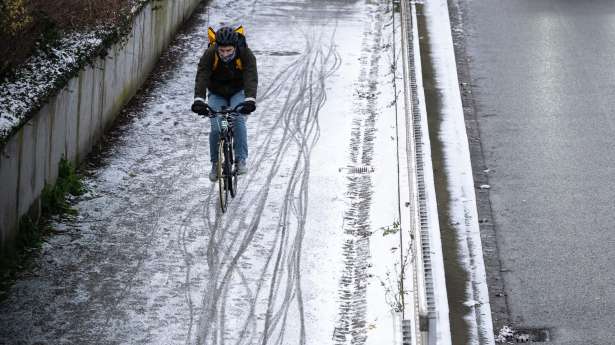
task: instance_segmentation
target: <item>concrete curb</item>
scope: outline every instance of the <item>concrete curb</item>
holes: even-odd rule
[[[449,205],[450,221],[458,224],[455,228],[458,237],[457,250],[461,253],[463,265],[469,276],[466,292],[466,305],[471,309],[463,318],[468,325],[470,340],[478,344],[494,344],[493,329],[486,278],[476,201],[476,196],[468,141],[461,97],[451,29],[448,4],[447,0],[433,0],[424,3],[424,13],[429,34],[435,75],[441,95],[440,100],[443,109],[440,127],[440,133],[446,165],[446,173],[449,177],[448,192],[452,201]]]

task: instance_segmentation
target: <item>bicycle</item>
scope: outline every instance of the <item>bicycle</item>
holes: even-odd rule
[[[211,118],[219,117],[220,131],[220,135],[218,143],[218,158],[216,166],[218,187],[219,191],[219,203],[222,213],[226,211],[229,193],[233,199],[237,191],[237,172],[235,164],[233,122],[238,110],[241,106],[239,105],[231,110],[229,107],[224,106],[220,111],[216,111],[207,105],[208,114],[201,114]]]

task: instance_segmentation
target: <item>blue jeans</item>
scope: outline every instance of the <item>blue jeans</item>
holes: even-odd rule
[[[234,118],[233,126],[234,136],[234,146],[235,156],[237,161],[244,161],[248,158],[248,153],[246,121],[246,115],[240,114]],[[245,100],[245,95],[243,90],[228,98],[210,92],[208,95],[208,103],[210,107],[217,111],[221,110],[222,106],[230,106],[232,109]],[[219,118],[210,118],[211,130],[209,135],[210,153],[210,158],[212,163],[218,161],[218,154],[217,147],[220,134],[220,123]]]

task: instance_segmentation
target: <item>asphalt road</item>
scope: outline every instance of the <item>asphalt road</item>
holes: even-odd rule
[[[615,189],[613,178],[615,170],[614,99],[612,95],[615,84],[615,2],[608,0],[586,1],[558,0],[451,0],[450,5],[461,13],[461,25],[456,26],[463,39],[455,42],[464,46],[465,55],[457,59],[468,67],[466,95],[471,95],[467,106],[474,109],[480,130],[484,164],[488,169],[489,197],[501,268],[494,272],[493,265],[489,270],[492,277],[502,275],[509,323],[518,328],[548,328],[552,344],[611,344],[615,320],[615,267],[612,263],[615,252]]]

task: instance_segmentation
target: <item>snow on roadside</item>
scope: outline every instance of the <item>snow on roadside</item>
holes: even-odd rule
[[[430,33],[435,77],[442,95],[441,99],[443,116],[440,135],[444,148],[451,204],[451,223],[460,225],[456,228],[459,240],[459,253],[463,266],[470,276],[466,305],[474,310],[466,318],[473,344],[494,344],[494,338],[491,314],[478,220],[478,216],[468,142],[460,93],[447,3],[445,0],[434,0],[425,3],[425,13],[427,20],[427,28]]]

